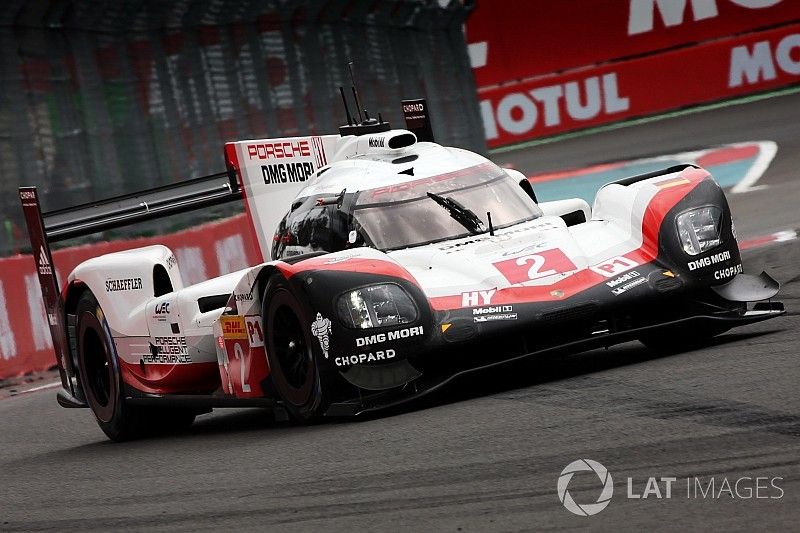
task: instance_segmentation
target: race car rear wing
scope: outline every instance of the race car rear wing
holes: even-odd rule
[[[139,192],[67,208],[43,214],[46,236],[50,242],[56,242],[163,217],[242,199],[242,195],[235,175],[227,173],[218,173],[208,176],[184,181]],[[28,187],[19,190],[28,190],[36,188]]]
[[[224,172],[108,199],[46,213],[42,213],[37,187],[20,187],[19,193],[42,293],[44,303],[63,386],[75,399],[76,385],[71,378],[76,375],[68,349],[65,319],[65,306],[53,261],[51,243],[202,208],[240,200],[242,195],[235,172]]]

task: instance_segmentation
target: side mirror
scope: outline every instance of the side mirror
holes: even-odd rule
[[[526,178],[519,181],[519,185],[528,195],[534,202],[538,204],[538,201],[532,185],[529,180]]]
[[[521,172],[517,170],[508,168],[502,169],[512,178],[518,181],[518,184],[533,201],[538,204],[538,200],[534,191],[532,185],[525,175]]]

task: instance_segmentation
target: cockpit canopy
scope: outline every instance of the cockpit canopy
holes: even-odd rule
[[[384,251],[412,247],[489,232],[489,212],[494,230],[500,229],[542,216],[542,211],[512,177],[494,163],[488,161],[455,171],[373,188],[363,188],[363,179],[339,193],[308,196],[297,200],[281,222],[274,237],[272,257],[277,259],[312,252],[333,252],[366,245]]]

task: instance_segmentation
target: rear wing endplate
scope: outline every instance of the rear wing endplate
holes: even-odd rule
[[[240,200],[242,195],[235,173],[225,172],[130,194],[46,213],[42,212],[37,187],[20,187],[19,193],[42,293],[43,300],[62,382],[65,390],[75,397],[77,388],[73,378],[76,374],[72,359],[69,353],[64,299],[60,289],[50,247],[52,243],[202,208]]]

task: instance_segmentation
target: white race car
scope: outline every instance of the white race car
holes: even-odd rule
[[[38,269],[63,385],[58,397],[64,407],[90,407],[104,432],[114,440],[128,439],[160,429],[182,427],[213,407],[259,405],[304,420],[319,416],[357,415],[422,396],[465,373],[544,353],[572,352],[639,339],[652,346],[664,346],[714,335],[735,326],[779,316],[784,307],[769,300],[778,292],[778,284],[768,276],[744,275],[726,197],[707,171],[688,164],[607,184],[598,191],[593,208],[579,198],[538,204],[531,183],[518,171],[503,169],[478,154],[432,142],[424,100],[404,102],[408,129],[391,129],[386,122],[371,120],[342,127],[339,135],[239,141],[225,144],[226,173],[43,215],[35,187],[19,190],[38,264],[51,266],[50,242],[214,204],[243,199],[263,263],[191,286],[185,286],[174,254],[161,245],[98,256],[79,265],[60,286],[51,267]]]

